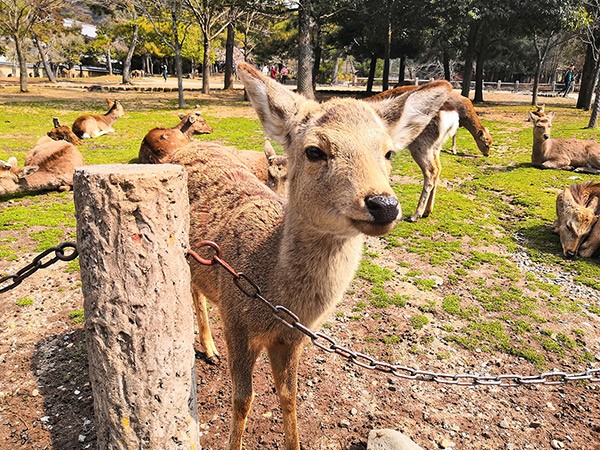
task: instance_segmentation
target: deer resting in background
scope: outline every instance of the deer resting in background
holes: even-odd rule
[[[206,134],[213,133],[213,128],[202,117],[200,111],[197,110],[186,114],[179,114],[180,121],[177,125],[171,128],[155,128],[149,131],[143,139],[140,148],[138,158],[138,163],[149,164],[159,164],[168,161],[175,151],[189,142],[194,135]]]
[[[485,156],[489,155],[492,139],[488,131],[480,122],[469,99],[462,97],[459,93],[452,91],[448,99],[444,104],[437,115],[424,130],[408,147],[412,157],[421,169],[424,177],[423,187],[415,213],[408,219],[413,222],[422,217],[427,217],[433,210],[437,185],[441,171],[440,155],[442,146],[450,136],[456,135],[457,128],[461,125],[468,129],[473,136],[480,150]],[[379,101],[414,91],[417,86],[401,86],[365,99],[369,101]]]
[[[564,190],[557,196],[556,205],[557,218],[553,225],[553,231],[559,234],[564,256],[571,258],[577,255],[590,258],[600,246],[600,221],[598,220],[600,213],[599,203],[600,199],[600,183],[587,182],[589,183],[572,185]]]
[[[600,144],[592,140],[582,140],[574,138],[551,138],[550,134],[553,120],[555,116],[554,111],[540,116],[529,112],[529,118],[534,123],[533,137],[532,164],[536,167],[547,169],[572,170],[579,172],[598,174],[600,173]]]
[[[109,133],[114,133],[115,131],[112,126],[116,121],[118,119],[124,115],[124,110],[121,104],[118,100],[113,101],[109,99],[106,99],[109,108],[108,112],[103,115],[82,115],[75,120],[72,126],[73,132],[80,138],[84,139],[93,138]]]
[[[24,192],[34,192],[54,190],[65,191],[72,187],[74,169],[84,164],[82,155],[74,145],[63,140],[56,141],[48,140],[38,144],[27,153],[25,160],[26,167],[18,168],[16,158],[10,158],[8,163],[11,174],[6,174],[6,163],[4,163],[4,172],[0,178],[0,195],[6,195]]]
[[[287,156],[283,155],[277,155],[269,140],[266,140],[264,146],[264,153],[261,153],[249,150],[240,150],[235,152],[238,158],[263,182],[275,192],[284,197],[287,193]]]
[[[171,161],[187,168],[191,208],[190,241],[212,240],[222,247],[222,258],[255,280],[265,298],[294,312],[305,326],[316,329],[340,299],[353,277],[361,256],[364,234],[376,236],[390,231],[401,214],[399,204],[389,183],[390,159],[396,147],[405,148],[427,125],[448,97],[451,87],[446,81],[430,83],[412,93],[383,101],[369,103],[354,99],[333,99],[320,104],[292,92],[244,62],[236,69],[268,136],[282,144],[288,157],[289,183],[287,200],[268,189],[252,172],[218,144],[205,141],[193,142],[177,151]],[[191,261],[192,287],[202,345],[208,357],[217,355],[206,316],[206,297],[218,306],[227,346],[232,385],[233,411],[228,444],[228,450],[239,450],[253,396],[252,375],[256,359],[264,348],[267,352],[282,410],[286,450],[299,450],[296,410],[297,370],[304,336],[296,330],[291,330],[276,320],[269,307],[243,296],[225,271]]]

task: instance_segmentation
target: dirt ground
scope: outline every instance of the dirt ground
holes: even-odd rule
[[[576,382],[555,386],[536,385],[514,388],[486,387],[456,387],[424,382],[406,381],[351,365],[341,358],[308,345],[303,355],[299,374],[298,407],[300,438],[304,449],[365,449],[369,430],[377,428],[391,428],[402,431],[425,449],[551,449],[600,450],[600,384]],[[83,325],[74,323],[68,314],[83,307],[78,273],[65,273],[65,263],[58,263],[36,273],[8,293],[0,295],[0,450],[25,449],[90,449],[96,446],[92,396],[88,373]],[[462,350],[436,340],[426,351],[415,354],[408,350],[427,334],[436,336],[440,331],[433,326],[414,331],[408,320],[418,309],[414,303],[402,308],[391,307],[375,314],[368,309],[361,321],[349,320],[355,303],[366,296],[368,287],[364,281],[355,280],[336,311],[345,312],[331,317],[325,330],[341,344],[384,360],[420,369],[449,373],[499,374],[503,373],[538,374],[532,365],[516,357]],[[230,388],[224,344],[216,313],[212,311],[214,337],[223,357],[219,365],[213,366],[197,359],[199,422],[202,448],[218,450],[225,446],[230,414]],[[249,419],[245,440],[247,449],[283,449],[281,413],[274,390],[267,360],[263,357],[258,361],[255,376],[255,399]],[[402,260],[414,270],[424,265],[420,257],[400,249],[387,250],[377,239],[368,239],[369,246],[377,251],[382,266],[386,259]],[[25,233],[10,245],[23,250],[18,261],[0,261],[0,272],[13,273],[30,262],[36,253],[24,250],[35,246]],[[401,339],[393,347],[380,345],[373,337],[388,336],[391,331]],[[557,358],[550,363],[557,369],[570,373],[582,370]],[[399,281],[396,290],[412,293],[416,286]],[[469,289],[442,286],[437,296]],[[32,306],[18,306],[15,301],[27,297],[34,299]],[[598,332],[600,325],[597,321],[578,325]],[[452,355],[442,361],[436,357],[442,349]],[[600,343],[596,342],[592,347],[600,360]],[[0,240],[15,235],[0,230]]]

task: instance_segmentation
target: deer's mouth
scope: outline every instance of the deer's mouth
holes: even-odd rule
[[[387,233],[391,231],[394,227],[397,221],[401,217],[399,217],[394,220],[382,222],[378,222],[363,220],[352,219],[352,223],[355,228],[362,233],[371,236],[379,236]]]

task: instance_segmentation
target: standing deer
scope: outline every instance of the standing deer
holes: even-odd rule
[[[124,111],[121,103],[117,100],[113,101],[107,98],[107,103],[109,107],[108,112],[103,115],[84,115],[77,118],[72,125],[73,132],[80,138],[84,139],[93,138],[109,133],[114,133],[115,131],[112,127],[116,120],[124,115]]]
[[[555,113],[551,112],[542,116],[529,112],[529,118],[534,123],[533,134],[532,165],[544,169],[572,170],[579,172],[598,174],[600,173],[600,144],[592,140],[581,140],[574,138],[551,138],[550,133]]]
[[[168,161],[175,151],[189,142],[194,135],[207,134],[212,133],[213,129],[202,117],[200,111],[197,110],[186,114],[179,114],[180,121],[177,125],[171,128],[155,128],[149,131],[144,137],[139,150],[138,160],[140,163],[159,164]]]
[[[381,102],[365,102],[354,99],[333,99],[320,104],[292,92],[244,62],[236,70],[268,135],[282,144],[288,157],[289,183],[287,200],[271,191],[229,152],[223,152],[219,144],[202,141],[191,143],[176,152],[171,162],[183,165],[187,169],[191,212],[190,238],[193,243],[208,239],[222,246],[223,258],[254,279],[266,298],[293,311],[306,326],[316,328],[340,299],[353,277],[361,256],[364,234],[376,236],[390,231],[401,214],[398,202],[389,184],[390,160],[396,148],[404,148],[424,129],[448,97],[451,87],[446,81],[430,83],[411,93]],[[253,396],[252,375],[256,359],[264,348],[267,352],[282,410],[286,450],[299,450],[296,410],[297,371],[304,335],[282,325],[264,305],[245,297],[232,282],[231,277],[214,267],[191,262],[192,288],[202,346],[208,357],[217,356],[206,314],[206,297],[218,306],[226,340],[232,386],[233,410],[228,446],[228,450],[239,450]]]
[[[557,196],[556,205],[557,218],[553,225],[553,231],[559,234],[564,256],[571,258],[577,255],[590,258],[600,246],[600,227],[598,219],[600,214],[600,183],[587,182],[589,183],[573,185],[565,189]]]
[[[437,185],[441,171],[440,155],[442,146],[450,136],[455,136],[459,126],[463,126],[471,132],[480,150],[485,156],[489,155],[492,139],[487,129],[480,122],[469,99],[462,97],[459,93],[452,91],[448,99],[444,104],[437,115],[424,130],[408,147],[412,157],[419,166],[424,176],[424,181],[422,190],[416,210],[409,220],[413,222],[422,217],[427,217],[433,210]],[[365,99],[369,101],[379,101],[414,91],[417,86],[401,86]]]

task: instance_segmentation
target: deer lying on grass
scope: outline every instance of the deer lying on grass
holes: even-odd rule
[[[440,155],[442,146],[450,136],[455,136],[460,124],[470,131],[483,155],[488,157],[492,140],[487,129],[480,122],[469,99],[462,97],[459,93],[452,91],[448,99],[444,104],[437,115],[424,130],[408,147],[412,157],[421,169],[424,177],[424,184],[416,210],[409,220],[413,222],[422,217],[427,217],[433,210],[437,185],[441,171]],[[417,86],[401,86],[365,99],[369,101],[379,101],[394,97],[415,90]]]
[[[212,128],[201,116],[201,112],[197,110],[186,114],[179,114],[180,121],[177,125],[171,128],[155,128],[149,131],[143,139],[140,148],[138,158],[139,163],[148,164],[158,164],[167,162],[176,150],[189,142],[194,135],[207,134],[214,132]]]
[[[4,173],[0,180],[0,195],[7,195],[17,193],[56,190],[62,191],[71,189],[73,182],[73,173],[75,168],[83,165],[83,157],[77,148],[72,144],[63,140],[56,141],[49,140],[37,145],[28,152],[25,159],[25,167],[21,168],[17,167],[16,158],[9,158],[10,175]]]
[[[579,172],[598,174],[600,173],[600,144],[592,140],[582,140],[574,138],[551,138],[550,133],[555,113],[551,112],[540,116],[529,112],[529,118],[534,123],[533,136],[532,164],[537,167],[544,169],[572,170]]]
[[[559,234],[564,256],[571,258],[577,255],[590,258],[600,246],[600,224],[598,220],[600,213],[599,201],[600,197],[600,183],[587,182],[589,183],[573,185],[565,189],[557,196],[556,205],[557,218],[553,225],[553,231]]]
[[[84,115],[77,118],[72,125],[72,130],[78,137],[83,139],[94,138],[106,134],[115,132],[112,126],[116,121],[118,119],[124,115],[124,110],[121,104],[118,100],[113,101],[109,99],[106,99],[109,108],[108,112],[103,115]]]
[[[289,189],[287,201],[270,190],[245,166],[218,144],[204,141],[190,143],[176,152],[170,162],[183,165],[187,170],[191,212],[190,240],[194,243],[208,238],[222,246],[224,259],[253,278],[266,298],[293,311],[306,326],[316,328],[340,299],[352,279],[362,254],[363,234],[376,236],[390,231],[401,214],[399,204],[388,181],[391,157],[395,148],[404,148],[424,129],[448,97],[452,87],[446,82],[430,83],[411,93],[384,101],[368,103],[354,99],[333,99],[321,104],[294,93],[243,62],[236,70],[268,135],[282,144],[288,157]],[[247,298],[237,289],[228,275],[214,266],[206,266],[191,262],[192,287],[202,347],[209,358],[218,355],[212,339],[206,313],[206,297],[218,306],[226,339],[233,394],[233,410],[228,450],[240,449],[247,416],[253,399],[252,374],[256,359],[263,349],[267,350],[282,410],[286,450],[299,450],[296,410],[297,371],[304,335],[282,325],[264,305]]]
[[[81,145],[82,141],[77,137],[69,127],[65,125],[61,125],[58,118],[53,118],[54,128],[46,134],[53,140],[64,140],[71,143],[75,145]],[[38,144],[40,143],[38,140]]]

